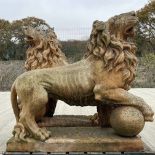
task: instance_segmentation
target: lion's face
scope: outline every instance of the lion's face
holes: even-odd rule
[[[29,29],[25,30],[25,39],[27,43],[31,46],[36,46],[40,41],[41,36],[38,31],[37,31],[33,28],[27,28]]]
[[[134,37],[135,31],[135,27],[138,21],[138,17],[137,19],[135,12],[131,12],[127,13],[124,13],[113,17],[108,20],[107,23],[110,34],[113,35],[118,39],[127,41],[130,37],[130,39]]]
[[[52,42],[57,42],[54,44],[59,44],[58,39],[57,41],[57,37],[53,30],[53,29],[48,30],[50,31],[42,31],[38,30],[35,28],[30,27],[30,29],[29,27],[26,31],[25,29],[25,39],[28,44],[32,47],[34,47],[38,45],[42,42],[45,42],[41,45],[43,46],[47,44],[47,43],[52,44],[54,43]]]

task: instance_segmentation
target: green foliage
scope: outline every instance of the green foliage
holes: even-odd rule
[[[140,62],[138,62],[146,66],[152,66],[150,65],[155,66],[155,54],[151,53],[147,54],[144,55],[144,56],[140,58]]]
[[[147,53],[154,53],[155,55],[155,1],[151,0],[145,7],[138,11],[137,10],[137,15],[139,19],[139,21],[137,29],[137,33],[136,40],[138,48],[137,54],[141,56],[147,54],[145,53],[147,50]]]
[[[0,19],[0,58],[3,59],[5,58],[5,54],[4,53],[11,45],[11,40],[10,42],[11,37],[10,32],[10,26],[11,26],[9,22],[10,21],[3,20],[5,19]]]
[[[133,87],[137,87],[152,88],[150,87],[154,88],[155,86],[155,77],[154,79],[155,75],[155,54],[151,53],[145,55],[144,56],[139,58],[139,63],[137,69],[136,77],[134,83],[133,82]]]
[[[87,41],[63,41],[61,42],[63,51],[67,57],[68,59],[69,57],[69,61],[74,62],[79,60],[83,57],[86,50],[86,45]]]

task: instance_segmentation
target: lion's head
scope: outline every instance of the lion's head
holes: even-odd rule
[[[129,39],[133,37],[134,37],[135,31],[135,25],[137,24],[138,18],[137,19],[136,15],[134,11],[126,13],[125,13],[118,15],[115,16],[109,19],[106,23],[109,30],[110,34],[115,36],[117,38],[121,40],[127,41]]]
[[[33,28],[27,28],[29,29],[25,30],[26,41],[28,42],[29,46],[26,53],[27,58],[25,64],[26,71],[27,70],[31,70],[39,68],[45,68],[58,66],[67,64],[67,61],[65,56],[62,52],[60,48],[60,44],[57,38],[55,33],[54,33],[53,29],[51,29],[48,31],[39,31]]]
[[[132,38],[133,36],[133,32],[135,24],[137,20],[136,21],[135,15],[132,19],[132,13],[125,13],[127,14],[122,14],[109,19],[107,22],[98,21],[94,21],[92,31],[87,46],[87,52],[85,56],[85,58],[89,57],[91,55],[95,56],[95,57],[103,60],[104,62],[104,67],[108,72],[115,70],[116,72],[120,71],[123,73],[123,77],[125,81],[125,86],[123,88],[128,89],[135,76],[135,74],[137,63],[137,59],[135,55],[135,52],[136,48],[135,44],[130,41],[132,40],[127,38]]]

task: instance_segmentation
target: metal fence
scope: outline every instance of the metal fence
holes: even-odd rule
[[[58,39],[63,41],[72,40],[87,40],[89,37],[91,31],[91,27],[71,27],[69,28],[54,28],[54,30],[57,35]]]

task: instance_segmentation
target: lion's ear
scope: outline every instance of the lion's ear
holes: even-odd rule
[[[98,31],[104,30],[106,26],[105,27],[105,22],[97,20],[93,22],[93,29],[97,29],[95,30]]]
[[[97,23],[101,22],[99,20],[95,20],[93,23],[93,28]]]

